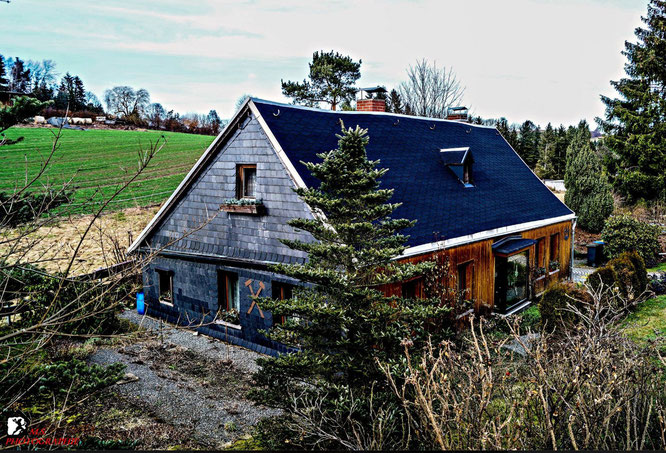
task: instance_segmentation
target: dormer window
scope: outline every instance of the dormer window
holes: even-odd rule
[[[466,188],[474,187],[473,166],[474,161],[468,146],[467,147],[456,148],[440,149],[440,158],[444,164]]]
[[[256,199],[256,165],[243,164],[237,166],[237,180],[236,187],[237,199]]]

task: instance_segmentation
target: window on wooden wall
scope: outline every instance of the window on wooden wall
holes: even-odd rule
[[[474,260],[473,260],[457,265],[457,287],[459,300],[465,300],[469,301],[473,299],[473,294],[472,294],[474,283]]]
[[[274,281],[272,284],[272,297],[277,300],[284,300],[291,299],[293,295],[293,285],[281,282]],[[287,318],[286,316],[279,316],[273,315],[273,324],[284,324]]]
[[[546,259],[545,252],[545,237],[537,238],[537,242],[535,246],[535,258],[534,265],[537,267],[541,267],[546,268],[545,257]]]
[[[172,271],[157,269],[156,272],[158,277],[159,297],[160,302],[169,305],[173,305],[173,273]]]
[[[549,270],[552,271],[559,269],[560,264],[559,261],[560,258],[559,253],[559,232],[550,236],[550,257]]]
[[[236,190],[237,198],[240,199],[247,198],[252,199],[256,198],[256,180],[257,172],[256,165],[242,164],[244,165],[237,165],[237,177]]]
[[[233,310],[240,311],[240,304],[238,286],[238,275],[232,272],[220,271],[218,273],[218,307],[220,311],[231,311]]]
[[[401,291],[402,289],[402,298],[409,299],[423,299],[423,278],[416,278],[402,284]]]

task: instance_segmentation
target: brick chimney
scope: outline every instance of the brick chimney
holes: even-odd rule
[[[447,111],[446,119],[451,120],[465,122],[469,121],[469,112],[467,107],[461,106],[450,108]]]
[[[362,99],[357,100],[356,109],[358,111],[385,112],[386,108],[385,100],[381,99]]]
[[[363,112],[361,111],[372,112],[386,112],[386,104],[385,99],[373,98],[373,95],[377,95],[379,93],[386,93],[386,89],[382,87],[378,86],[376,87],[366,88],[362,88],[357,91],[356,111]]]

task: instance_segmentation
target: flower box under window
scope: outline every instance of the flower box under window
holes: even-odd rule
[[[262,215],[266,212],[262,200],[241,199],[239,200],[228,200],[220,205],[220,210],[227,212],[236,214],[257,215]]]

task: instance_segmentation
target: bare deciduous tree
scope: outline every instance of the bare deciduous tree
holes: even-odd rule
[[[147,90],[143,89],[135,90],[128,86],[117,86],[109,90],[106,90],[104,96],[108,112],[119,115],[123,117],[129,117],[132,115],[143,115],[149,104],[150,100],[150,96]]]
[[[407,111],[415,115],[436,118],[446,118],[448,108],[458,105],[462,100],[465,91],[452,68],[446,66],[438,67],[436,62],[430,63],[427,59],[423,59],[407,69],[408,80],[400,84],[399,93]]]

